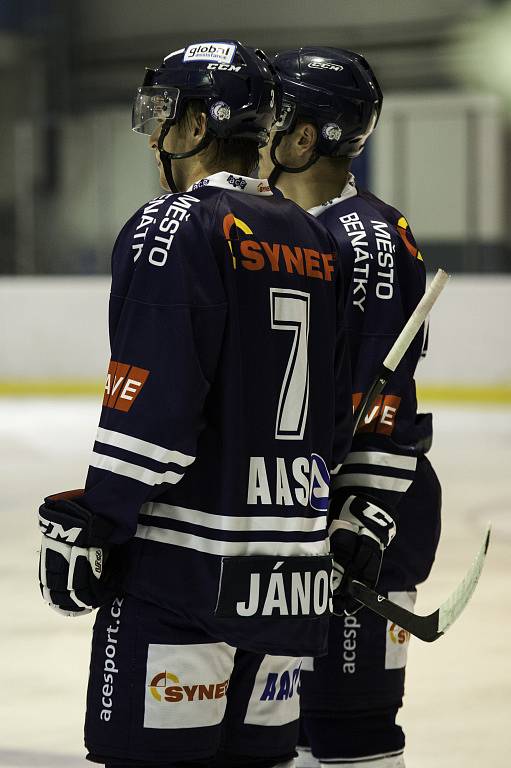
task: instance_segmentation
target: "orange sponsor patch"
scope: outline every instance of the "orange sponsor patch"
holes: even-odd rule
[[[397,224],[397,230],[408,251],[413,257],[418,259],[423,260],[422,254],[413,243],[409,240],[410,229],[407,221],[403,215],[399,220]]]
[[[410,641],[410,632],[403,629],[394,623],[392,623],[388,630],[391,642],[395,644],[402,645]]]
[[[242,220],[236,217],[231,213],[229,213],[224,216],[223,223],[223,232],[228,244],[231,253],[234,270],[237,266],[236,259],[233,249],[232,240],[239,240],[239,234],[238,230],[247,235],[253,233],[249,226]]]
[[[269,269],[273,272],[286,272],[290,274],[297,274],[330,282],[335,269],[336,253],[321,253],[316,250],[296,245],[295,246],[282,243],[270,243],[242,237],[253,234],[249,226],[243,221],[235,217],[231,212],[224,216],[223,223],[223,233],[228,243],[235,270],[239,263],[245,269],[251,271],[258,271],[264,269]],[[233,249],[233,243],[235,243],[236,254]]]
[[[389,436],[394,430],[396,417],[401,401],[401,396],[389,395],[381,395],[376,398],[370,410],[357,429],[357,433],[372,432]],[[353,401],[353,410],[356,411],[362,401],[363,393],[354,393],[352,397]]]
[[[149,370],[143,369],[135,366],[111,360],[109,365],[103,401],[103,406],[116,409],[125,412],[129,411],[139,394],[149,375]]]
[[[240,263],[243,268],[252,271],[270,268],[272,272],[285,271],[290,274],[294,273],[311,278],[315,278],[331,282],[335,266],[336,254],[328,253],[321,253],[313,249],[278,243],[274,243],[245,239],[238,244],[241,257]]]

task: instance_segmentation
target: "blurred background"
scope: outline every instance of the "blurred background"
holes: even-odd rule
[[[162,0],[142,4],[134,0],[0,0],[0,136],[0,326],[9,330],[0,341],[0,391],[79,392],[97,390],[108,354],[104,333],[105,283],[112,245],[122,224],[144,202],[160,192],[146,138],[130,131],[131,100],[147,66],[156,66],[167,52],[199,38],[238,37],[269,52],[311,42],[351,48],[366,55],[384,88],[384,107],[379,127],[354,167],[360,184],[401,209],[409,219],[430,271],[442,266],[457,276],[450,289],[449,316],[457,321],[444,326],[441,349],[425,363],[420,383],[429,395],[465,399],[511,401],[511,367],[505,330],[510,323],[511,219],[508,214],[511,201],[511,3],[494,0],[321,0],[309,4],[300,0],[226,0],[222,2]]]
[[[0,569],[1,636],[0,669],[0,766],[85,766],[80,744],[90,621],[66,622],[41,604],[36,579],[38,536],[34,513],[43,494],[82,485],[99,413],[99,395],[108,360],[107,315],[110,251],[121,225],[141,204],[160,193],[154,161],[145,137],[131,133],[131,101],[147,66],[157,65],[168,52],[199,39],[231,38],[262,47],[269,54],[283,48],[315,43],[349,48],[365,54],[385,91],[381,122],[354,169],[359,183],[406,213],[431,274],[440,265],[453,274],[451,282],[432,314],[430,352],[417,374],[422,408],[435,411],[436,438],[431,456],[444,485],[444,533],[433,575],[419,596],[418,611],[434,610],[463,574],[481,538],[486,519],[493,518],[495,535],[486,572],[469,610],[447,637],[432,647],[411,643],[405,722],[409,739],[407,768],[508,768],[510,751],[511,685],[509,654],[511,494],[507,481],[511,468],[511,172],[511,2],[500,0],[232,0],[108,0],[0,0],[0,463],[4,475]]]

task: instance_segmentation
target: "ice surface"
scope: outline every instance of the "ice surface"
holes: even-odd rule
[[[443,535],[432,577],[420,592],[417,608],[422,614],[436,608],[460,580],[476,553],[488,518],[493,521],[493,536],[485,570],[470,606],[449,633],[432,646],[412,641],[407,672],[407,696],[401,719],[407,734],[407,768],[508,768],[511,749],[511,666],[509,660],[511,616],[511,410],[435,407],[435,445],[430,455],[444,486]],[[36,511],[43,495],[83,484],[100,408],[95,400],[4,400],[0,401],[0,465],[2,469],[0,560],[1,637],[0,641],[0,767],[72,768],[86,764],[82,742],[82,728],[92,616],[68,620],[51,611],[41,600],[37,580],[37,554],[39,542]]]

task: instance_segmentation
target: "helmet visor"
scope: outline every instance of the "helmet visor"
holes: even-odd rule
[[[144,86],[138,89],[137,94],[134,101],[132,113],[132,129],[136,132],[151,135],[157,126],[167,120],[174,120],[177,112],[177,105],[179,97],[179,89],[165,86]]]
[[[288,130],[292,123],[296,112],[296,104],[284,96],[280,113],[273,127],[278,131],[283,131]]]

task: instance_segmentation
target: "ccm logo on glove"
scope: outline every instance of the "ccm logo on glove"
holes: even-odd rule
[[[49,537],[55,539],[74,543],[79,535],[82,531],[82,528],[74,527],[66,530],[61,524],[47,520],[39,513],[39,522],[42,532]]]

